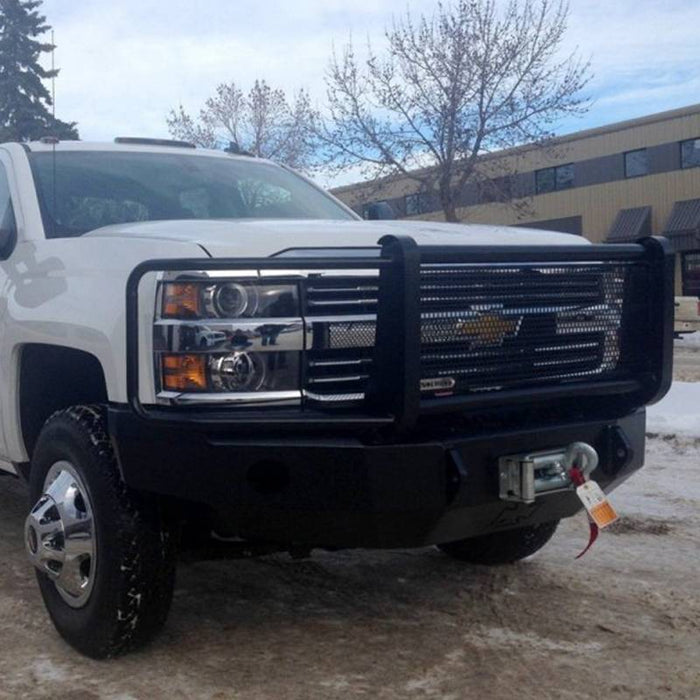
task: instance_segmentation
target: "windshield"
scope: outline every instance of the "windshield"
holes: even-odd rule
[[[112,224],[159,220],[269,218],[292,219],[354,219],[352,215],[324,192],[297,175],[273,164],[238,158],[195,155],[98,151],[28,153],[39,198],[46,234],[48,238],[79,236],[89,231]]]

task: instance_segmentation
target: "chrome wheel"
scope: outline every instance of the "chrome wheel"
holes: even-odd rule
[[[83,607],[89,599],[94,584],[97,554],[93,511],[87,489],[73,465],[66,461],[59,461],[51,466],[44,481],[43,494],[35,505],[27,518],[25,526],[25,543],[31,561],[38,570],[46,575],[54,582],[57,591],[67,604],[75,608]]]

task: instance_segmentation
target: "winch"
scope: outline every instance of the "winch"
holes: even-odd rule
[[[529,503],[534,502],[537,495],[546,494],[571,489],[575,487],[570,474],[571,468],[577,466],[585,478],[589,477],[598,464],[599,460],[596,450],[589,444],[582,442],[574,442],[567,446],[544,451],[504,456],[499,459],[499,479],[500,487],[499,496],[502,500]]]

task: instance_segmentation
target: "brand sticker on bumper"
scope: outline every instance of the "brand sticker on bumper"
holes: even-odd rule
[[[456,384],[456,379],[450,377],[436,378],[420,379],[420,392],[435,391],[441,391],[450,390],[454,388]]]

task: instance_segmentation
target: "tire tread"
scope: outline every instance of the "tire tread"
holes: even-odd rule
[[[102,502],[110,504],[110,508],[99,513],[99,519],[116,533],[117,562],[111,566],[110,591],[102,600],[107,602],[97,612],[98,618],[80,634],[63,623],[65,616],[51,609],[59,601],[51,595],[53,585],[42,573],[37,574],[49,612],[60,633],[78,650],[93,658],[107,658],[117,656],[144,645],[159,631],[167,618],[172,598],[176,561],[176,541],[174,529],[156,499],[129,489],[121,477],[115,453],[105,427],[104,408],[98,405],[80,405],[57,411],[46,422],[38,440],[35,454],[40,456],[55,433],[71,434],[92,457],[91,466],[95,471],[90,480],[104,490]],[[31,481],[34,497],[39,476],[43,487],[44,474],[39,474]],[[98,572],[101,558],[113,554],[98,551]]]
[[[439,545],[439,549],[454,558],[474,564],[495,565],[513,563],[533,554],[543,547],[550,540],[557,528],[559,520],[509,530],[491,533],[477,537],[460,540]]]

